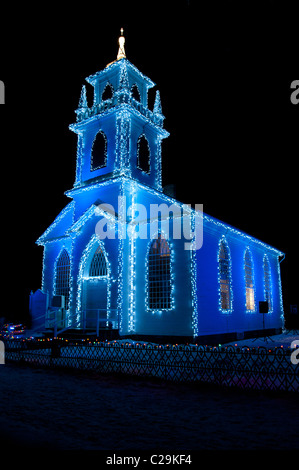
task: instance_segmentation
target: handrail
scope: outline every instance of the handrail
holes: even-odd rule
[[[52,328],[54,329],[54,337],[82,323],[83,330],[87,329],[86,328],[87,319],[86,316],[88,311],[96,312],[95,318],[89,319],[95,321],[95,327],[96,335],[99,336],[100,322],[107,322],[116,323],[119,328],[119,314],[117,308],[106,308],[86,309],[81,312],[79,320],[73,321],[73,320],[78,318],[78,312],[72,315],[67,317],[67,320],[70,326],[66,326],[59,330],[58,329],[58,325],[66,321],[66,318],[57,318],[58,311],[61,313],[61,309],[57,308],[53,309],[49,308],[47,312],[40,316],[35,318],[36,321],[44,317],[45,323],[45,327]],[[32,332],[40,330],[40,326],[36,328],[31,330]],[[106,316],[100,316],[101,312],[106,312]],[[108,312],[112,314],[110,318],[107,315]],[[54,314],[53,318],[49,317]]]

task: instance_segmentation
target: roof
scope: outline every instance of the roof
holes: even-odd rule
[[[68,237],[77,233],[84,226],[85,222],[93,216],[103,216],[108,218],[114,222],[118,221],[118,213],[110,214],[108,205],[106,211],[105,203],[101,201],[96,201],[87,208],[84,213],[75,220],[73,216],[75,204],[74,200],[65,207],[41,237],[37,240],[37,244],[42,245],[48,241],[63,237]],[[284,256],[283,252],[272,246],[216,218],[202,212],[202,217],[203,221],[213,225],[215,229],[219,228],[224,230],[234,236],[240,237],[248,243],[253,243],[258,245],[262,248],[272,251],[278,256]],[[124,179],[128,182],[132,181],[143,190],[148,191],[154,196],[157,196],[170,205],[176,204],[186,211],[194,211],[198,208],[193,209],[190,205],[181,202],[174,198],[167,195],[162,192],[125,177],[121,176],[110,181],[98,182],[93,185],[82,188],[78,188],[67,192],[68,195],[97,188],[103,184],[106,185],[113,182]],[[101,208],[98,207],[101,202]]]
[[[143,74],[127,59],[123,58],[124,59],[117,60],[108,65],[106,68],[93,74],[86,78],[86,81],[92,85],[93,85],[99,80],[102,78],[105,79],[107,75],[113,71],[114,69],[118,68],[123,65],[125,65],[132,73],[136,75],[145,82],[148,89],[154,87],[155,83],[148,77]]]

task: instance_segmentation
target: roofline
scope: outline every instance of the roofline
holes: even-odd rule
[[[203,218],[208,222],[210,222],[216,225],[220,226],[225,229],[228,230],[235,235],[248,239],[248,241],[256,243],[267,249],[269,249],[275,252],[279,256],[285,256],[285,253],[269,244],[264,242],[261,240],[239,229],[229,224],[209,215],[205,214],[203,214]]]
[[[118,64],[124,63],[128,66],[136,73],[141,76],[142,79],[147,83],[147,87],[148,89],[153,87],[156,85],[150,78],[146,76],[135,66],[127,59],[123,58],[124,59],[116,60],[110,64],[104,69],[97,72],[96,73],[89,76],[85,79],[89,84],[94,85],[94,82],[99,78],[104,75],[113,68],[120,65]]]
[[[50,234],[50,233],[69,211],[74,210],[75,203],[76,202],[72,200],[64,207],[56,217],[54,220],[43,233],[36,241],[35,243],[38,245],[44,245],[44,244],[48,239],[52,238],[47,236]],[[52,237],[53,238],[58,238],[56,237]]]
[[[185,210],[189,210],[194,213],[197,209],[191,208],[191,206],[163,193],[163,192],[149,186],[145,185],[134,179],[124,175],[120,175],[110,179],[101,181],[87,186],[83,186],[66,191],[64,194],[71,198],[75,195],[83,191],[93,190],[100,186],[120,182],[124,182],[133,183],[145,190],[150,192],[154,195],[159,197],[171,204],[178,204]],[[273,251],[279,256],[285,256],[285,253],[259,239],[254,237],[239,229],[216,218],[202,212],[203,216],[203,221],[210,222],[227,231],[229,230],[231,234],[244,238],[250,242],[260,245],[262,248]],[[54,226],[61,220],[66,213],[73,208],[75,201],[71,201],[59,214],[48,228],[38,239],[36,243],[40,245],[47,239],[47,235]],[[81,222],[79,221],[84,214],[68,228],[69,232],[77,226],[81,226]],[[93,206],[96,207],[93,203],[88,210]]]

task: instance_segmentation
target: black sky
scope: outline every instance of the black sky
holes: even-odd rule
[[[149,102],[153,104],[156,89],[160,90],[166,128],[171,136],[163,142],[163,184],[175,183],[178,199],[190,204],[203,203],[204,211],[282,250],[287,255],[281,266],[285,308],[291,303],[298,303],[298,269],[297,231],[299,108],[290,102],[290,83],[299,78],[296,44],[298,15],[293,6],[271,2],[199,2],[189,1],[116,2],[85,2],[80,5],[44,3],[38,8],[35,2],[19,7],[17,13],[7,6],[4,17],[8,27],[0,33],[3,46],[0,79],[5,82],[6,104],[1,107],[2,225],[3,300],[0,315],[12,313],[16,319],[27,309],[29,292],[40,287],[41,277],[42,248],[35,245],[35,241],[69,201],[64,192],[73,186],[75,176],[76,136],[67,128],[74,120],[81,89],[86,77],[94,73],[116,58],[118,32],[122,26],[125,32],[127,58],[143,73],[151,78],[157,85],[149,94]],[[93,101],[91,86],[87,84],[89,102]]]

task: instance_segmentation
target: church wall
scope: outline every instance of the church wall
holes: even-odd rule
[[[136,239],[135,262],[135,266],[134,270],[135,274],[134,284],[135,290],[135,334],[144,335],[151,335],[188,336],[192,337],[192,313],[191,280],[190,272],[191,262],[190,251],[184,250],[184,240],[170,240],[171,256],[172,296],[172,304],[171,309],[153,311],[148,308],[147,299],[147,263],[150,240]]]
[[[197,290],[199,335],[231,333],[258,330],[262,330],[262,316],[259,312],[259,301],[264,301],[264,281],[263,258],[267,254],[271,268],[272,293],[273,297],[273,312],[265,316],[265,328],[282,328],[281,314],[283,314],[280,301],[280,291],[277,252],[267,248],[267,246],[232,233],[224,227],[215,229],[206,224],[204,229],[203,246],[197,253]],[[218,271],[218,259],[219,241],[224,235],[230,251],[231,263],[232,295],[232,311],[221,311],[220,306]],[[244,252],[249,246],[252,257],[254,269],[255,293],[255,311],[246,311],[245,277],[244,262]]]

